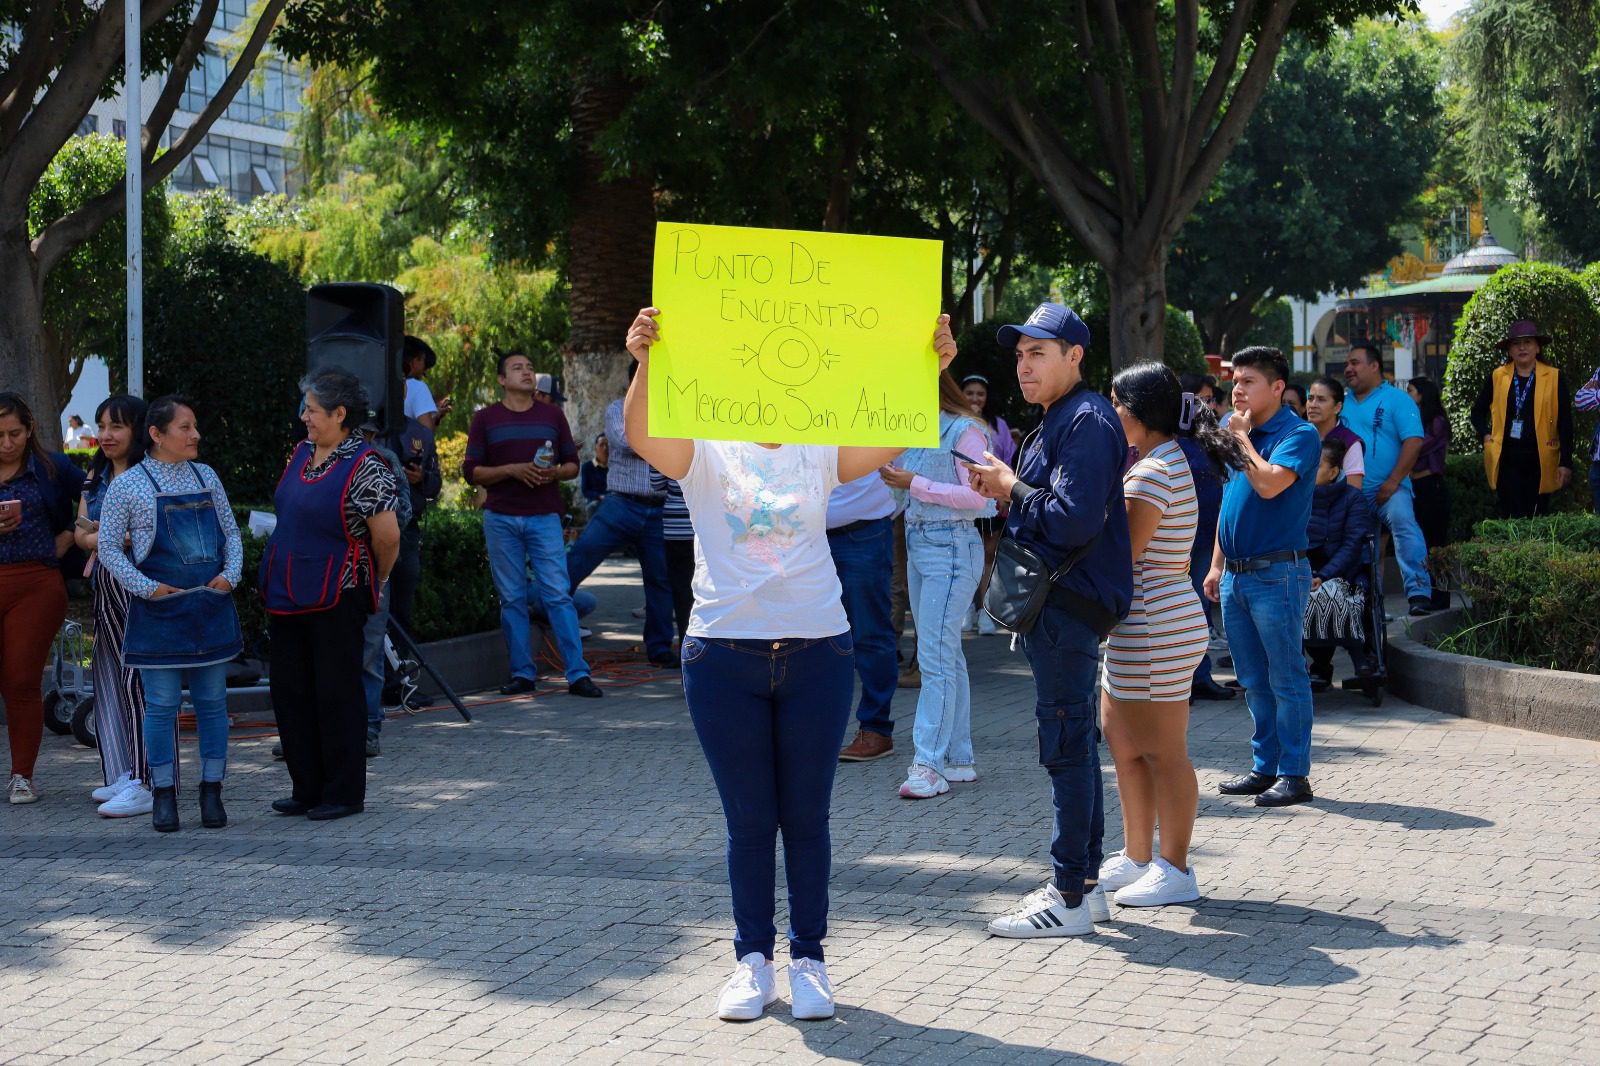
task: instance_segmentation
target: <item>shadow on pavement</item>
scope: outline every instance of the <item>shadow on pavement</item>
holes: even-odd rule
[[[1205,898],[1193,906],[1192,932],[1115,920],[1112,927],[1124,937],[1096,937],[1096,942],[1113,948],[1135,965],[1188,970],[1227,980],[1266,986],[1322,987],[1344,983],[1358,977],[1358,970],[1328,956],[1326,949],[1341,951],[1418,947],[1442,948],[1457,943],[1455,938],[1431,934],[1409,935],[1394,933],[1379,921],[1285,903]],[[1113,908],[1113,920],[1130,913],[1125,908]],[[1299,927],[1287,932],[1285,926]]]
[[[799,1033],[808,1049],[831,1060],[862,1063],[913,1061],[922,1064],[995,1062],[1011,1066],[1055,1064],[1102,1064],[1112,1061],[1059,1049],[1016,1044],[963,1030],[919,1025],[876,1011],[840,1002],[836,1018],[830,1022],[810,1022],[782,1019]]]
[[[1480,817],[1442,809],[1384,802],[1317,798],[1314,806],[1329,812],[1360,820],[1394,824],[1410,829],[1433,829],[1454,830],[1487,828],[1495,826],[1494,822]]]

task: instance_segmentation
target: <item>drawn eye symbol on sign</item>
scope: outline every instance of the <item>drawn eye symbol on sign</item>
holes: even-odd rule
[[[761,374],[777,384],[792,387],[802,386],[813,380],[822,369],[829,368],[838,357],[834,352],[820,348],[812,337],[799,328],[786,325],[772,330],[756,349],[744,344],[736,350],[742,353],[741,364],[748,366],[753,362]]]

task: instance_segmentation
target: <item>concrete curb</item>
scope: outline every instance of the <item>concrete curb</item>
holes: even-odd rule
[[[1422,641],[1458,627],[1463,611],[1457,608],[1420,619],[1391,623],[1388,665],[1389,688],[1403,699],[1434,710],[1499,725],[1588,740],[1600,740],[1600,676],[1574,672],[1543,669],[1439,651]]]

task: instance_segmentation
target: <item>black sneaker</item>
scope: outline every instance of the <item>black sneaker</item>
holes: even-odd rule
[[[669,652],[650,656],[649,661],[654,665],[660,668],[670,670],[677,670],[681,668],[681,663],[679,657],[676,653]]]
[[[1434,610],[1431,597],[1416,596],[1409,599],[1409,613],[1411,617],[1423,617],[1431,614]]]
[[[365,745],[365,754],[367,758],[378,757],[381,753],[381,747],[379,734],[373,733],[368,733]]]
[[[506,696],[515,696],[535,692],[538,683],[533,679],[516,676],[498,690],[500,694]]]
[[[568,691],[570,695],[588,698],[599,698],[604,695],[603,691],[594,683],[590,677],[585,676],[569,684]]]

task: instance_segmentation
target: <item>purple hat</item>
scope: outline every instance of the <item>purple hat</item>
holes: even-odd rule
[[[1088,348],[1091,332],[1076,312],[1062,305],[1047,302],[1038,305],[1024,324],[1004,326],[997,331],[997,341],[1002,348],[1014,349],[1020,336],[1025,336],[1037,339],[1057,339],[1069,345],[1078,345]]]
[[[1549,335],[1540,332],[1535,322],[1531,320],[1517,320],[1511,324],[1504,339],[1499,342],[1497,346],[1502,351],[1507,350],[1512,342],[1518,339],[1529,338],[1537,340],[1542,348],[1550,343],[1551,339]]]

